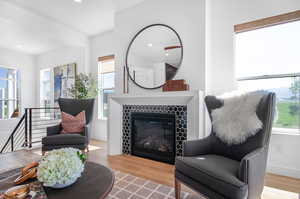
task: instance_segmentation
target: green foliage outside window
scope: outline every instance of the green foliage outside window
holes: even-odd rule
[[[290,128],[299,129],[300,123],[300,78],[295,78],[291,85],[289,89],[291,94],[291,98],[283,101],[279,101],[277,102],[277,106],[278,118],[274,125],[275,127],[280,128]]]

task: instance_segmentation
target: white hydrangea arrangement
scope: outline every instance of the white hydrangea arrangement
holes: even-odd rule
[[[42,159],[39,164],[37,175],[38,180],[44,184],[44,186],[53,186],[57,184],[70,184],[76,181],[77,178],[80,177],[84,169],[85,156],[80,150],[72,148],[62,148],[64,149],[53,150],[47,153]]]

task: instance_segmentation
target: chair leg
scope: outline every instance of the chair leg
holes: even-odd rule
[[[181,185],[180,181],[175,178],[175,197],[176,199],[180,199],[181,189]]]
[[[86,149],[80,151],[84,154],[88,154],[87,153]]]

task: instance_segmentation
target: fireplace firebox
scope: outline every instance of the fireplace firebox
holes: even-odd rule
[[[172,164],[174,164],[175,160],[175,147],[176,149],[175,140],[175,114],[153,113],[137,113],[133,112],[131,115],[131,154],[142,157],[156,160]]]

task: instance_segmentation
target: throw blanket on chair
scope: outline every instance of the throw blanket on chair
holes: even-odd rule
[[[236,144],[240,144],[246,141],[250,137],[256,134],[262,127],[262,123],[259,119],[256,114],[256,108],[265,92],[263,91],[257,91],[246,93],[236,92],[236,91],[216,97],[224,102],[222,107],[212,111],[212,125],[217,137],[229,145]]]

